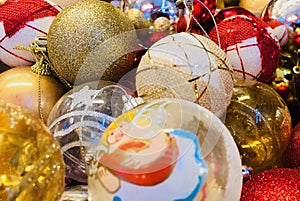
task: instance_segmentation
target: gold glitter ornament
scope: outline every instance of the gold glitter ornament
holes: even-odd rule
[[[246,80],[242,81],[236,81],[231,103],[227,109],[225,124],[233,136],[238,146],[240,152],[243,165],[253,168],[255,173],[257,173],[270,168],[278,163],[287,147],[291,133],[291,117],[287,106],[279,94],[269,86],[257,81]]]
[[[53,66],[57,73],[71,83],[75,84],[79,84],[100,79],[117,82],[131,67],[136,55],[136,49],[137,39],[136,32],[132,23],[120,9],[109,3],[97,0],[83,0],[65,8],[53,21],[49,29],[47,43],[49,58]]]
[[[142,58],[137,69],[136,80],[136,86],[138,95],[147,101],[163,98],[176,98],[183,99],[197,103],[206,108],[219,117],[221,117],[230,103],[233,89],[233,85],[232,68],[226,57],[225,52],[218,47],[213,41],[203,36],[195,34],[191,34],[186,32],[182,32],[167,36],[158,41],[151,46]]]
[[[149,28],[148,27],[150,26],[150,22],[146,19],[145,15],[140,10],[132,8],[133,9],[129,9],[126,13],[126,15],[134,25],[135,29]]]
[[[0,128],[0,160],[1,164],[0,169],[0,200],[17,201],[33,201],[37,200],[42,201],[51,201],[58,200],[64,189],[64,164],[59,144],[54,139],[42,122],[37,118],[33,116],[26,110],[20,107],[0,101],[0,117],[1,121]]]

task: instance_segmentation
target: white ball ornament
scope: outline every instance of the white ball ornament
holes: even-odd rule
[[[142,97],[146,100],[151,100],[163,98],[177,98],[186,100],[197,103],[209,110],[220,118],[230,103],[233,87],[233,73],[232,68],[226,57],[226,53],[211,40],[206,37],[200,35],[183,32],[176,34],[170,35],[160,40],[151,46],[142,58],[137,70],[136,79],[136,85],[138,96]]]

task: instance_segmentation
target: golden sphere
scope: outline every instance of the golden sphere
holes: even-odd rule
[[[41,121],[26,110],[22,108],[0,100],[0,117],[1,121],[0,128],[0,142],[1,146],[0,153],[0,160],[1,164],[0,169],[0,200],[33,201],[37,200],[42,201],[51,201],[58,200],[64,189],[64,164],[59,144],[55,140]]]
[[[236,81],[231,103],[227,109],[225,124],[228,129],[231,133],[238,146],[243,164],[254,169],[255,173],[271,168],[282,156],[287,147],[291,134],[291,117],[287,106],[278,93],[269,86],[257,81],[246,80],[242,81]]]
[[[101,80],[99,79],[117,82],[131,67],[136,55],[137,39],[136,32],[132,23],[120,9],[109,3],[98,0],[85,0],[73,4],[62,10],[53,21],[49,29],[47,40],[47,45],[49,58],[57,74],[61,76],[71,83],[75,84],[79,84],[90,81]]]
[[[33,114],[37,117],[43,117],[43,120],[47,120],[49,114],[52,108],[58,100],[67,90],[64,85],[53,76],[40,76],[40,82],[37,74],[32,71],[30,66],[20,66],[8,70],[0,74],[0,99],[22,107],[26,108]],[[39,100],[39,95],[40,97],[40,103]]]
[[[126,13],[126,15],[134,25],[135,28],[137,29],[148,28],[150,25],[149,21],[147,20],[145,16],[142,12],[143,11],[141,11],[137,9],[129,9]]]

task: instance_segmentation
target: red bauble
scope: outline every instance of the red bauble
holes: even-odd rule
[[[202,33],[202,28],[201,30],[200,25],[203,27],[205,27],[209,22],[212,18],[216,11],[216,1],[214,0],[194,0],[193,3],[193,10],[192,14],[193,16],[191,19],[190,24],[190,28],[192,33]]]
[[[296,201],[300,200],[300,170],[285,168],[279,168],[267,170],[254,176],[251,180],[247,181],[243,186],[241,197],[240,201],[280,201],[287,200]]]
[[[49,0],[8,0],[1,4],[0,5],[0,61],[11,67],[27,65],[31,65],[35,63],[35,59],[29,51],[23,51],[14,49],[15,46],[20,45],[25,47],[29,47],[32,41],[34,41],[36,36],[42,36],[46,35],[50,26],[52,21],[61,10],[61,8]]]
[[[238,15],[226,18],[217,24],[218,30],[215,28],[211,31],[209,35],[212,40],[218,44],[218,33],[219,35],[221,48],[226,52],[227,56],[233,67],[235,79],[239,80],[242,79],[254,79],[263,82],[268,82],[271,78],[280,60],[280,55],[281,55],[279,43],[274,38],[268,31],[265,24],[261,20],[241,15]]]
[[[226,7],[228,8],[221,9],[215,16],[215,20],[217,24],[224,20],[225,19],[233,16],[240,15],[248,17],[256,20],[257,18],[254,14],[247,10],[241,7]]]
[[[292,168],[296,168],[300,170],[300,122],[298,122],[298,123],[293,130],[293,137],[287,148],[286,153],[286,159],[288,166]]]
[[[243,8],[236,6],[232,7],[227,7],[220,10],[214,17],[214,21],[215,20],[214,22],[212,18],[206,27],[206,31],[207,29],[209,33],[217,24],[218,24],[224,20],[231,17],[238,15],[244,16],[252,19],[256,21],[259,19],[254,15],[254,14],[247,10]]]

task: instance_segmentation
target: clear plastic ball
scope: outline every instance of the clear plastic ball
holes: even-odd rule
[[[239,201],[242,184],[242,168],[238,150],[231,135],[219,118],[206,109],[192,102],[174,99],[160,99],[141,105],[121,115],[107,128],[98,144],[90,167],[88,183],[89,199],[96,200],[100,197],[106,201],[119,200],[129,201],[178,200],[187,199],[192,200]]]

